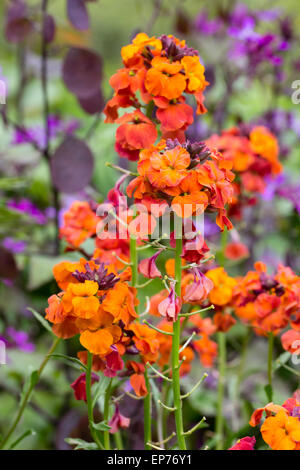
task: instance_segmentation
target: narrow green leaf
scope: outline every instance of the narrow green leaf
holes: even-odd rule
[[[58,354],[51,354],[51,357],[61,359],[67,364],[77,369],[82,369],[86,370],[86,366],[78,359],[67,355],[56,353]]]
[[[50,324],[45,319],[41,314],[37,312],[33,309],[29,307],[28,306],[27,310],[31,311],[35,318],[41,323],[44,328],[52,334],[53,334]]]
[[[111,429],[111,428],[107,423],[106,421],[104,421],[97,423],[93,423],[93,428],[98,431],[106,431]]]
[[[30,429],[21,434],[21,435],[17,440],[12,443],[9,449],[11,450],[13,449],[22,441],[27,437],[33,435],[37,434],[36,433],[34,430]]]
[[[97,450],[98,448],[96,444],[91,442],[87,442],[81,439],[77,438],[67,438],[66,437],[65,442],[72,446],[76,446],[75,449],[76,450],[84,449],[85,450]]]

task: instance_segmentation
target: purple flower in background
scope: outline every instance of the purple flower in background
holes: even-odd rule
[[[40,148],[44,148],[46,144],[46,137],[44,128],[40,126],[36,126],[31,128],[26,129],[26,133],[20,130],[16,130],[14,135],[13,142],[14,145],[18,145],[28,143],[34,143],[40,147]],[[55,138],[61,133],[69,135],[73,134],[80,126],[79,122],[76,120],[62,121],[58,116],[54,115],[49,115],[48,120],[49,132],[50,138]]]
[[[249,11],[246,5],[242,4],[238,4],[235,8],[231,14],[229,18],[229,23],[228,34],[236,38],[243,39],[253,38],[257,37],[257,33],[255,33],[254,29],[256,25],[255,20],[253,16]]]
[[[208,16],[206,11],[202,11],[197,17],[195,21],[195,26],[198,31],[202,34],[207,36],[216,34],[222,27],[223,26],[223,22],[222,20],[218,18],[212,19],[208,19]]]
[[[262,196],[263,200],[268,201],[272,201],[275,196],[278,196],[290,201],[300,216],[300,184],[296,184],[289,182],[289,181],[286,175],[282,174],[276,178],[267,182],[266,188]]]
[[[22,331],[18,331],[16,330],[12,327],[8,327],[5,336],[1,336],[0,339],[4,341],[6,345],[7,348],[13,349],[17,349],[21,351],[27,352],[29,353],[34,351],[35,349],[35,345],[29,341],[29,336],[26,332]]]
[[[34,204],[28,199],[24,198],[18,201],[16,200],[11,200],[7,202],[7,207],[27,215],[34,219],[37,224],[42,225],[46,223],[47,219],[44,213]]]
[[[28,244],[24,241],[15,239],[11,237],[7,237],[3,239],[2,244],[5,249],[15,254],[22,253],[26,249],[27,245]]]

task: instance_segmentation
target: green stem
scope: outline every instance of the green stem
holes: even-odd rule
[[[270,332],[268,336],[268,383],[270,390],[271,395],[272,393],[272,382],[273,372],[272,368],[273,360],[273,354],[274,340],[274,336],[273,332]]]
[[[91,390],[92,368],[93,355],[88,351],[87,354],[86,380],[86,395],[87,399],[88,415],[89,427],[91,435],[94,441],[98,446],[100,449],[104,449],[104,448],[98,437],[97,432],[94,428],[94,423],[93,408]]]
[[[60,338],[55,338],[47,354],[41,364],[37,372],[37,376],[38,376],[37,380],[35,384],[30,385],[20,405],[20,408],[17,414],[15,419],[12,424],[7,433],[0,444],[0,450],[4,447],[16,428],[23,414],[30,397],[35,385],[37,384],[43,371],[60,341]]]
[[[224,391],[226,368],[226,338],[225,333],[219,331],[218,336],[218,346],[219,370],[219,374],[217,396],[217,404],[216,427],[216,433],[217,441],[216,450],[223,450],[224,430],[223,405],[224,399]]]
[[[123,442],[122,440],[122,436],[120,431],[119,431],[114,434],[114,437],[117,450],[124,450]]]
[[[172,370],[172,381],[174,400],[176,429],[178,444],[180,450],[186,450],[186,446],[184,434],[182,412],[182,404],[180,390],[180,367],[179,360],[180,338],[180,319],[179,319],[173,323],[172,354],[171,360]],[[180,298],[181,294],[181,280],[182,268],[181,264],[182,244],[182,221],[180,221],[180,231],[177,232],[175,256],[175,292]]]
[[[136,240],[133,236],[130,239],[130,255],[132,274],[132,286],[136,287],[138,283],[138,262],[137,247]]]
[[[151,450],[151,447],[146,443],[151,442],[152,438],[151,415],[151,397],[150,384],[149,382],[147,369],[145,366],[145,383],[148,393],[144,398],[144,442],[146,450]],[[136,238],[132,237],[130,239],[130,257],[132,273],[132,279],[131,283],[133,287],[137,287],[138,283],[138,258]]]
[[[105,393],[104,406],[104,411],[103,418],[106,424],[109,420],[109,411],[110,401],[111,391],[112,379],[111,379]],[[110,437],[109,430],[105,430],[107,431],[104,431],[104,447],[106,450],[110,450]]]
[[[149,381],[147,368],[145,368],[145,382],[148,393],[144,398],[144,441],[145,449],[147,450],[151,450],[151,446],[148,445],[149,442],[151,442],[152,438],[151,413],[151,394],[150,385]]]

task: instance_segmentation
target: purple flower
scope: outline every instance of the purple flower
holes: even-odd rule
[[[41,225],[45,224],[47,221],[47,219],[44,213],[28,199],[24,198],[18,201],[16,200],[11,200],[7,202],[7,207],[13,209],[17,211],[25,214],[35,220],[35,222]]]
[[[2,244],[4,248],[13,253],[16,254],[24,252],[27,246],[27,243],[24,241],[15,239],[10,237],[7,237],[3,239]]]
[[[38,125],[30,128],[26,129],[26,132],[20,130],[16,130],[14,136],[12,144],[19,145],[29,143],[34,143],[40,147],[40,148],[44,148],[46,144],[46,137],[44,128]],[[60,133],[63,133],[69,135],[74,133],[80,126],[79,122],[76,120],[62,121],[58,116],[54,115],[50,115],[48,118],[48,122],[50,139],[56,138]]]
[[[196,28],[201,34],[209,36],[215,34],[222,28],[223,24],[222,20],[218,19],[208,19],[208,17],[206,11],[202,11],[197,17],[195,22],[195,26]]]
[[[27,333],[23,331],[18,331],[16,330],[12,327],[8,327],[6,331],[6,335],[2,338],[6,344],[7,348],[11,348],[18,349],[21,351],[30,353],[34,351],[35,349],[35,345],[29,341],[29,337]]]

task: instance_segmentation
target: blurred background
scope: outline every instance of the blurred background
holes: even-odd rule
[[[41,19],[41,1],[26,1],[1,1],[0,12],[3,24],[0,37],[0,78],[6,86],[6,105],[0,105],[0,336],[7,346],[7,365],[0,366],[0,433],[14,413],[22,385],[29,371],[35,369],[49,346],[49,336],[27,308],[32,307],[43,314],[47,298],[57,290],[52,274],[52,266],[64,259],[76,259],[76,254],[57,249],[56,232],[64,212],[75,199],[102,201],[119,176],[105,165],[106,160],[125,166],[114,150],[115,125],[105,125],[102,112],[105,102],[113,95],[108,80],[121,65],[120,48],[131,41],[137,32],[144,31],[151,35],[173,34],[199,50],[210,85],[205,92],[207,113],[197,118],[187,133],[190,141],[203,140],[215,133],[241,123],[266,125],[278,138],[284,173],[268,183],[264,192],[257,196],[257,203],[246,208],[241,219],[236,225],[235,236],[250,248],[247,260],[229,263],[228,269],[232,275],[243,274],[260,258],[272,269],[280,262],[289,265],[300,275],[300,145],[300,104],[292,103],[292,83],[300,78],[299,38],[300,10],[298,1],[220,1],[208,2],[196,0],[90,0],[85,2],[89,19],[85,25],[68,12],[66,0],[51,0],[48,10],[51,17],[44,28]],[[75,401],[69,384],[75,380],[76,372],[63,361],[51,361],[24,418],[24,429],[34,429],[36,433],[20,444],[19,448],[42,449],[64,449],[70,447],[63,441],[66,436],[86,438],[87,422],[84,404]],[[255,352],[246,358],[241,410],[233,406],[235,389],[234,377],[228,379],[228,403],[225,412],[234,439],[252,408],[264,400],[260,381],[265,366],[258,361],[266,344],[257,338]],[[66,135],[82,139],[92,153],[93,166],[89,169],[74,160],[72,155],[66,156],[66,164],[73,169],[63,181],[49,167],[49,160]],[[191,397],[186,412],[192,424],[203,414],[213,421],[217,372],[211,368],[207,385]],[[78,63],[68,67],[67,58],[71,48],[93,51],[94,80],[98,85],[96,97],[86,92],[91,84],[85,74],[77,70]],[[236,367],[244,331],[238,324],[230,332],[229,370]],[[282,402],[297,383],[286,371],[278,379],[274,401]],[[133,435],[142,435],[142,417],[140,407],[131,401],[126,405],[132,419]],[[76,338],[61,346],[61,351],[76,356],[78,344]],[[195,364],[195,370],[183,384],[187,389],[200,373],[200,364]],[[219,243],[217,234],[212,231],[209,241],[212,251]],[[47,64],[46,85],[43,81],[42,61]],[[45,86],[47,90],[48,108],[45,115]],[[200,432],[195,438],[200,446],[203,437]],[[138,448],[141,444],[137,438],[130,445]],[[72,87],[72,75],[76,77],[77,83]]]

